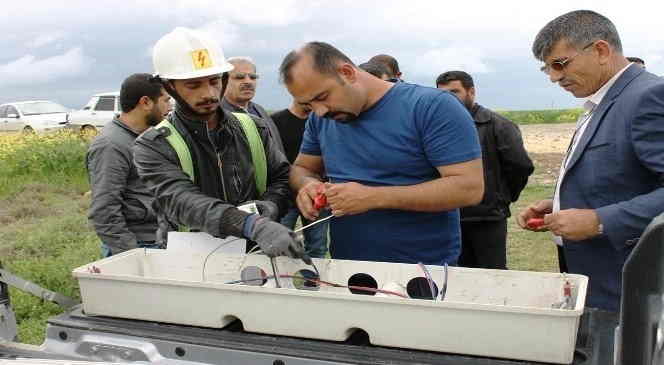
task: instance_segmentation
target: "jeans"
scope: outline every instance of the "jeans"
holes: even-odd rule
[[[325,258],[328,250],[327,234],[328,230],[329,222],[327,221],[315,225],[303,231],[305,250],[308,255],[313,258]],[[299,210],[296,208],[291,208],[281,220],[281,223],[291,229],[294,229],[297,221],[301,216]],[[306,225],[312,222],[302,217],[302,226]]]
[[[140,248],[163,248],[163,247],[153,241],[137,241],[137,247]],[[103,243],[101,243],[101,254],[102,258],[106,258],[112,256],[112,253],[110,247]]]

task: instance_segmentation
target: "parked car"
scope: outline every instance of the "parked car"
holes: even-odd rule
[[[70,113],[67,128],[71,129],[90,136],[96,135],[103,127],[107,123],[120,113],[119,92],[110,92],[106,93],[101,93],[93,95],[89,102],[80,110]]]
[[[0,131],[5,132],[16,131],[26,133],[41,133],[52,132],[63,128],[67,123],[67,117],[69,109],[55,102],[44,100],[39,100],[35,101],[29,101],[10,103],[0,105]]]

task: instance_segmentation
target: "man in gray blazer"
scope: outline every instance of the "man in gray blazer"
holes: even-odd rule
[[[592,11],[580,10],[565,14],[551,21],[538,34],[533,45],[533,52],[536,58],[544,62],[542,69],[550,79],[578,98],[585,98],[583,105],[584,111],[577,123],[577,127],[562,165],[553,198],[536,202],[518,215],[518,223],[525,229],[551,231],[562,247],[569,272],[587,275],[590,279],[587,305],[617,312],[620,301],[622,267],[646,226],[656,216],[664,211],[664,80],[631,63],[623,56],[620,38],[614,25],[609,19]],[[544,225],[539,228],[528,228],[527,221],[532,218],[544,218]]]

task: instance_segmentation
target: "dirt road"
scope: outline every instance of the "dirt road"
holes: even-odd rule
[[[557,177],[562,159],[574,131],[574,123],[567,123],[565,124],[544,124],[524,125],[520,126],[525,146],[536,168],[534,175],[530,178],[529,183],[546,184],[554,184]]]

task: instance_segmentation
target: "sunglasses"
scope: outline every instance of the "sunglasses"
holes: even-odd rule
[[[540,68],[541,71],[548,75],[552,69],[559,72],[564,70],[574,58],[580,54],[580,52],[572,56],[556,60],[555,60],[549,65],[545,65]],[[595,40],[582,48],[582,52],[589,48],[591,46],[595,44]]]
[[[255,80],[259,78],[259,75],[255,73],[232,73],[230,77],[237,80],[241,80],[244,79],[247,75],[251,80]]]

